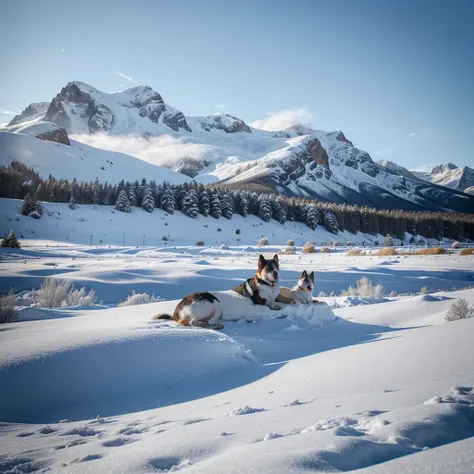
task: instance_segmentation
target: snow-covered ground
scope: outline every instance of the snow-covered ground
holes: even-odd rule
[[[470,473],[474,464],[474,319],[447,323],[444,319],[448,307],[461,296],[474,305],[474,289],[461,289],[474,285],[474,257],[455,254],[439,256],[349,257],[345,247],[332,253],[301,254],[301,245],[307,240],[356,241],[364,236],[332,236],[320,227],[315,232],[273,222],[260,226],[260,219],[189,219],[179,215],[167,216],[157,209],[151,216],[137,209],[131,215],[83,206],[73,212],[63,205],[48,204],[46,215],[40,220],[17,216],[18,201],[2,201],[1,225],[25,236],[22,249],[1,249],[0,293],[13,287],[22,305],[19,322],[0,326],[0,472],[126,472],[279,473],[344,472],[359,469],[368,473]],[[241,313],[240,321],[226,321],[222,332],[177,327],[173,321],[152,321],[154,314],[172,311],[180,298],[193,291],[214,291],[220,297],[254,273],[259,251],[270,256],[281,249],[288,238],[295,238],[297,246],[295,255],[280,255],[283,285],[294,285],[303,269],[316,272],[315,296],[321,291],[337,294],[364,276],[403,296],[379,298],[339,297],[317,298],[331,305],[291,306],[276,312],[264,307],[234,306],[227,313]],[[43,309],[32,306],[27,293],[39,288],[46,277],[66,279],[79,288],[94,289],[100,304],[90,307]],[[117,307],[132,291],[153,293],[167,301],[144,305]],[[254,244],[263,233],[274,244],[260,249]],[[161,241],[163,233],[171,235],[176,241]],[[205,240],[206,247],[194,246],[195,240]],[[431,294],[417,294],[424,285]],[[98,233],[107,235],[99,246]],[[227,240],[230,249],[219,248]]]

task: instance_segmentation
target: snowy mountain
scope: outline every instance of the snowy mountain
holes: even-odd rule
[[[64,130],[74,139],[100,147],[128,153],[150,163],[162,165],[202,182],[224,181],[230,185],[255,184],[288,195],[315,198],[320,200],[390,209],[437,209],[470,212],[474,209],[474,199],[456,191],[422,181],[396,165],[374,162],[368,153],[356,147],[340,131],[326,132],[299,126],[277,132],[261,130],[248,126],[245,122],[231,115],[222,113],[201,117],[189,117],[166,104],[160,94],[145,86],[140,86],[109,95],[81,82],[70,82],[50,103],[42,119],[55,124]],[[37,108],[30,106],[21,115],[23,123],[38,120]]]
[[[466,189],[470,188],[474,186],[474,169],[466,166],[459,168],[455,165],[451,163],[436,166],[428,173],[419,173],[419,177],[427,181],[453,189],[467,193]]]
[[[58,179],[62,178],[70,180],[75,178],[79,181],[92,181],[99,177],[100,182],[118,183],[121,179],[134,180],[140,180],[145,177],[149,180],[160,182],[166,181],[172,184],[181,184],[190,180],[186,176],[163,167],[153,165],[137,158],[124,154],[96,148],[70,139],[70,145],[39,139],[33,135],[0,131],[0,166],[8,166],[14,161],[19,161],[35,169],[43,178],[47,178],[50,174]],[[27,132],[33,127],[28,127]]]
[[[9,123],[8,126],[20,125],[26,122],[38,121],[43,120],[47,110],[49,106],[49,102],[37,102],[29,105],[20,115],[16,115]]]

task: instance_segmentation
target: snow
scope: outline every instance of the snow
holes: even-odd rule
[[[121,179],[132,180],[140,180],[145,177],[149,180],[153,179],[160,183],[166,181],[172,184],[182,184],[190,179],[183,175],[162,167],[153,165],[134,157],[120,153],[104,150],[71,140],[71,146],[47,141],[43,141],[32,136],[24,135],[21,128],[17,133],[11,133],[0,131],[0,166],[9,166],[13,160],[19,161],[33,168],[45,179],[51,174],[58,179],[66,179],[71,180],[75,178],[79,181],[94,181],[97,177],[101,182],[118,183]],[[27,131],[35,134],[42,133],[46,127],[44,122],[30,126],[26,126]]]

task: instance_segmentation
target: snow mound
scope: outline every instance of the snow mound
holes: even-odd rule
[[[4,350],[0,358],[0,377],[3,386],[8,388],[0,393],[0,419],[4,421],[27,422],[57,422],[61,419],[93,418],[98,414],[107,416],[141,410],[179,401],[179,386],[186,382],[187,386],[194,381],[198,384],[212,386],[213,380],[232,370],[252,364],[253,359],[249,351],[230,337],[217,332],[183,328],[167,328],[149,324],[145,327],[128,327],[111,334],[101,334],[93,325],[93,319],[86,317],[48,321],[52,333],[57,326],[64,326],[65,321],[76,328],[74,332],[81,334],[82,340],[67,337],[51,346],[47,333],[38,334],[22,344],[9,340],[4,342]],[[82,320],[88,320],[88,324],[80,324]]]

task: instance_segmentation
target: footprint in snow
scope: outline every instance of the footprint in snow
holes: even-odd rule
[[[137,441],[137,440],[130,438],[119,437],[117,438],[111,439],[103,442],[101,446],[108,447],[117,447],[132,443]]]
[[[230,412],[225,416],[238,416],[252,414],[267,411],[266,409],[262,408],[253,408],[247,405],[246,406],[238,408]]]

